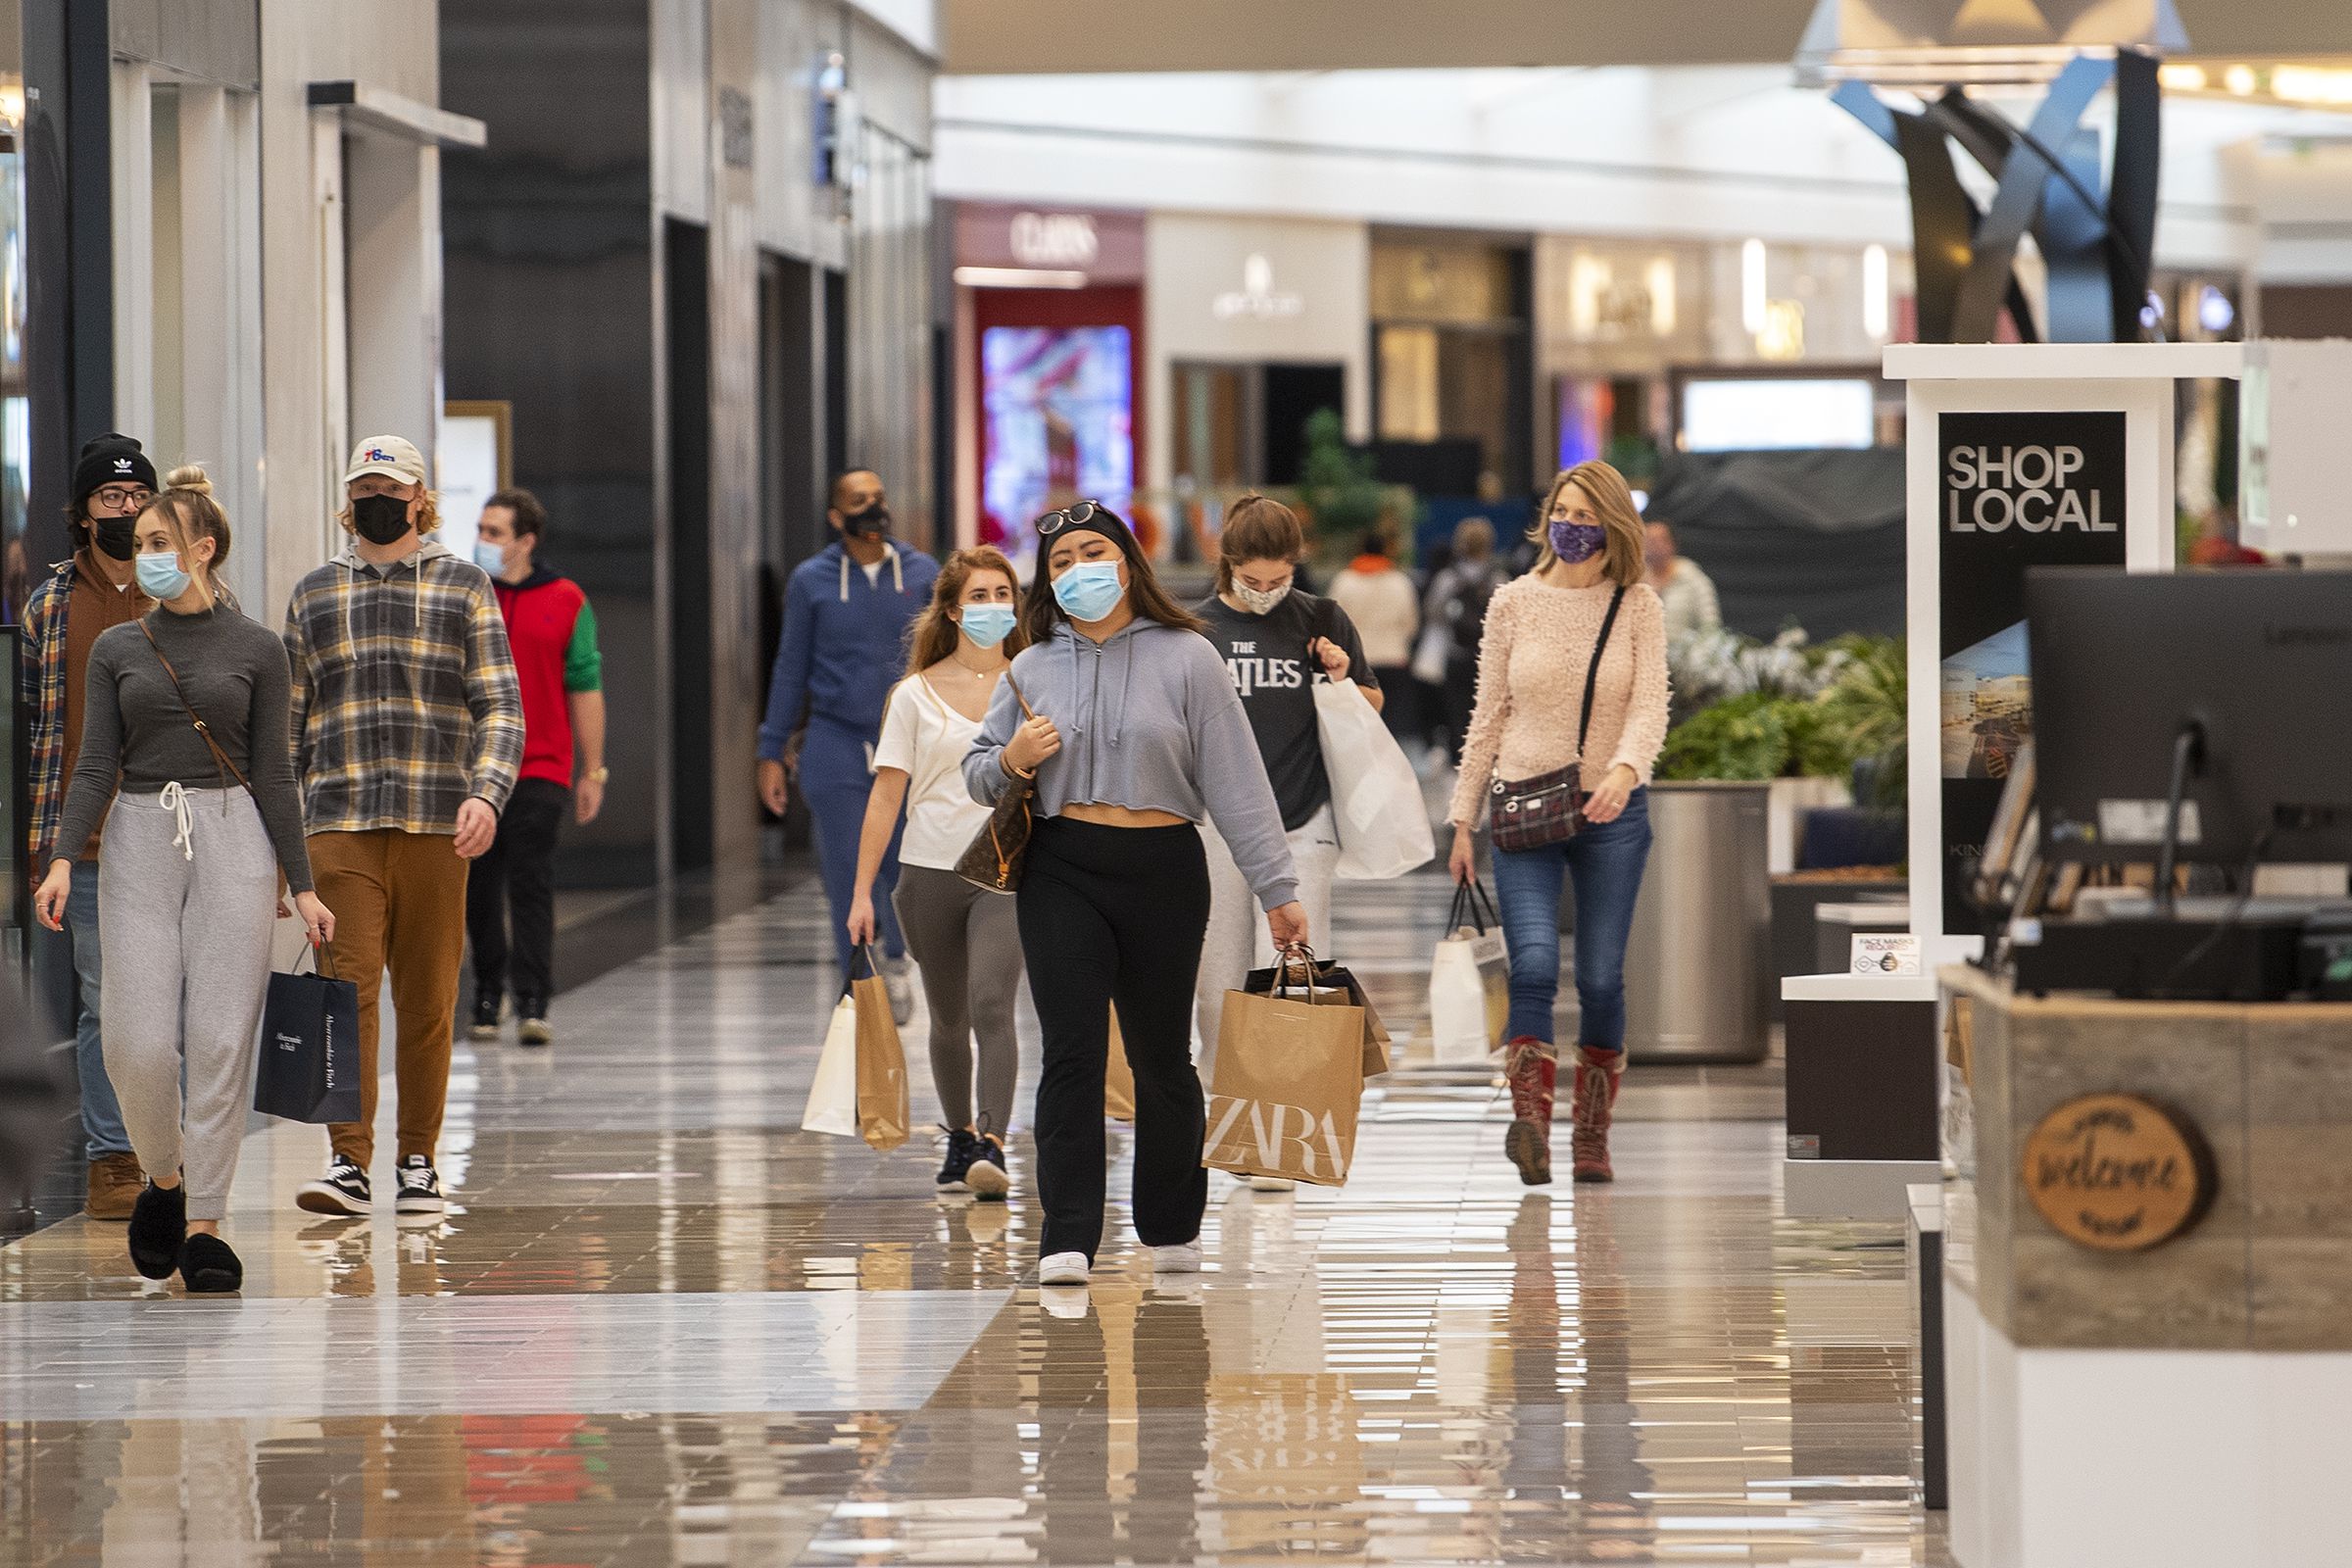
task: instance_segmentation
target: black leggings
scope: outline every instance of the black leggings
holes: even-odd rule
[[[1203,1096],[1191,1057],[1191,1005],[1210,904],[1202,841],[1195,827],[1117,828],[1054,817],[1036,823],[1017,899],[1020,937],[1045,1042],[1035,1122],[1039,1195],[1046,1214],[1040,1252],[1097,1254],[1102,1239],[1106,1179],[1103,1102],[1110,1010],[1114,1002],[1137,1090],[1133,1216],[1138,1235],[1148,1247],[1196,1241],[1206,1202]]]

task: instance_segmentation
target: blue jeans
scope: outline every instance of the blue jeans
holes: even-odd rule
[[[839,965],[846,975],[853,957],[846,925],[854,896],[860,838],[873,780],[868,761],[873,738],[819,718],[810,721],[800,756],[798,784],[809,808],[814,844],[831,917],[831,932]],[[899,878],[899,848],[904,829],[903,819],[894,832],[871,893],[876,918],[876,945],[891,958],[903,957],[906,950],[892,899]]]
[[[1645,788],[1637,788],[1615,821],[1587,826],[1566,842],[1531,851],[1494,853],[1493,872],[1510,962],[1510,1004],[1507,1038],[1530,1037],[1551,1043],[1560,962],[1558,917],[1564,877],[1572,877],[1575,900],[1575,976],[1581,1008],[1579,1045],[1605,1051],[1622,1051],[1625,1031],[1623,963],[1651,836]]]
[[[74,1028],[86,1159],[93,1161],[108,1155],[132,1152],[117,1099],[103,1063],[100,1023],[101,956],[98,914],[98,864],[79,860],[74,865],[64,932],[35,931],[33,947],[38,992],[61,1026]]]

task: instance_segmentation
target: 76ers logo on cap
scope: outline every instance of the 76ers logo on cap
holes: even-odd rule
[[[368,463],[389,463],[397,461],[392,455],[378,447],[370,446],[362,453],[362,461]],[[122,466],[127,466],[126,461]]]

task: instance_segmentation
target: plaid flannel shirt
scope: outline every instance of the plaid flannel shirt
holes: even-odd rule
[[[77,567],[71,558],[57,565],[28,598],[22,624],[19,678],[21,704],[29,718],[30,741],[28,832],[30,860],[36,878],[47,867],[47,852],[60,826],[66,782],[63,769],[66,724],[68,617]]]
[[[291,730],[295,768],[309,833],[396,829],[416,834],[453,834],[462,802],[475,797],[502,812],[517,775],[525,735],[516,678],[498,602],[486,573],[429,539],[416,554],[385,567],[369,565],[349,550],[300,581],[289,604],[285,637],[292,666]]]

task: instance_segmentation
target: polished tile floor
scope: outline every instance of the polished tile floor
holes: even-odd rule
[[[1497,1152],[1506,1104],[1484,1074],[1432,1068],[1411,1050],[1371,1094],[1348,1188],[1251,1196],[1217,1178],[1201,1277],[1158,1284],[1122,1235],[1083,1298],[1041,1301],[1021,1149],[1009,1205],[933,1198],[927,1143],[886,1156],[796,1130],[834,979],[821,962],[813,895],[795,891],[606,975],[560,1000],[555,1051],[461,1047],[443,1165],[457,1204],[438,1222],[318,1221],[286,1202],[323,1155],[314,1129],[271,1127],[249,1141],[229,1226],[250,1270],[242,1299],[192,1301],[131,1273],[119,1228],[68,1221],[0,1250],[0,1564],[1149,1564],[1185,1562],[1911,1564],[1943,1562],[1938,1535],[1910,1502],[1913,1416],[1899,1234],[1888,1226],[1793,1223],[1779,1212],[1777,1069],[1636,1069],[1624,1096],[1615,1189],[1526,1191]],[[1419,988],[1446,889],[1420,881],[1345,895],[1338,948],[1368,980],[1399,1040],[1420,1025]],[[918,1115],[929,1100],[918,1026],[908,1031]]]

